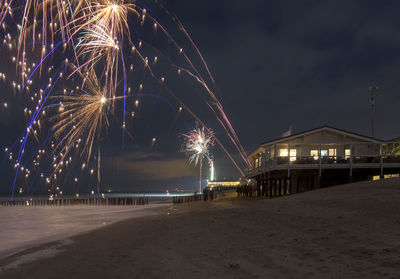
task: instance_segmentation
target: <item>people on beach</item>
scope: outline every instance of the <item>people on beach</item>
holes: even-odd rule
[[[206,201],[208,200],[209,191],[207,186],[205,189],[204,187],[203,194],[203,200]]]
[[[205,189],[204,187],[203,194],[203,200],[206,201],[208,200],[213,201],[216,196],[217,193],[214,192],[218,190],[214,190],[216,189],[210,187],[206,187]]]
[[[244,184],[240,185],[236,188],[237,196],[240,197],[246,197],[261,196],[261,188],[258,186],[247,184]]]

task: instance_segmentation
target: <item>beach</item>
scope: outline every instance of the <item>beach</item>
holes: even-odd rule
[[[152,204],[148,206],[114,206],[110,207],[102,206],[87,206],[41,207],[0,207],[0,260],[16,253],[42,244],[64,239],[81,233],[86,232],[126,219],[153,215],[158,213],[158,209],[166,205],[164,204]]]
[[[377,180],[327,188],[274,199],[244,198],[223,199],[214,202],[171,205],[158,208],[156,214],[122,220],[106,226],[24,251],[0,261],[0,278],[229,278],[400,278],[400,179]]]

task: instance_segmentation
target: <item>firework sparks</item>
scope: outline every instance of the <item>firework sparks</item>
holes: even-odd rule
[[[85,84],[87,89],[82,93],[78,93],[66,96],[62,95],[55,97],[61,101],[58,108],[59,113],[52,119],[55,123],[52,128],[54,135],[58,140],[59,144],[54,147],[58,155],[54,157],[57,162],[54,169],[55,173],[63,167],[63,163],[73,150],[79,148],[81,157],[84,162],[82,165],[82,170],[88,164],[92,155],[96,150],[92,150],[97,146],[97,153],[98,167],[100,168],[100,137],[105,125],[108,125],[107,111],[110,104],[115,101],[124,97],[107,97],[106,88],[102,88],[97,77],[93,71],[86,80]],[[100,169],[97,170],[99,181],[100,179]],[[90,173],[93,174],[93,169]]]
[[[214,133],[212,130],[205,127],[201,128],[197,127],[191,131],[187,134],[184,134],[184,149],[185,153],[189,156],[189,160],[197,166],[200,161],[204,159],[210,159],[210,147],[214,146]]]
[[[183,135],[184,138],[183,149],[188,156],[191,163],[194,163],[195,166],[200,165],[200,178],[199,193],[201,193],[202,187],[202,161],[207,158],[210,162],[210,149],[214,144],[214,132],[210,129],[203,126],[202,128],[197,127],[188,133]]]
[[[40,162],[48,153],[51,169],[47,175],[40,173],[47,185],[54,185],[76,158],[81,171],[90,170],[90,175],[94,175],[92,156],[96,159],[98,180],[100,180],[100,142],[101,134],[109,124],[109,117],[114,117],[118,113],[122,114],[122,137],[124,142],[126,124],[126,115],[132,115],[133,119],[141,101],[137,92],[131,92],[132,83],[135,82],[139,92],[144,91],[146,87],[140,79],[134,80],[134,72],[141,71],[174,99],[179,107],[179,112],[186,112],[197,121],[202,128],[197,127],[185,136],[185,150],[191,162],[201,167],[204,159],[210,160],[210,147],[217,143],[243,175],[241,168],[219,139],[215,137],[214,132],[207,128],[192,108],[185,104],[181,95],[169,87],[170,76],[163,70],[157,69],[157,65],[169,63],[172,69],[179,77],[193,80],[203,88],[200,95],[246,163],[246,155],[233,128],[220,103],[213,92],[214,80],[199,50],[183,26],[175,15],[165,10],[164,6],[154,1],[163,10],[186,41],[185,49],[172,36],[162,24],[138,2],[125,0],[44,0],[29,0],[21,2],[3,0],[0,4],[0,22],[5,32],[18,18],[13,12],[14,7],[23,12],[18,14],[21,19],[17,25],[18,38],[14,40],[8,32],[4,39],[4,49],[17,52],[11,57],[22,80],[11,81],[13,92],[25,93],[32,106],[26,106],[23,113],[27,120],[26,133],[6,152],[8,158],[14,162],[16,173],[13,190],[16,186],[17,177],[25,177],[29,179],[31,169],[38,170]],[[165,53],[150,42],[141,39],[141,32],[149,31],[148,24],[150,24],[152,36],[159,32],[172,48],[179,63],[172,62],[170,52]],[[74,90],[64,90],[61,95],[58,82],[62,80],[71,84]],[[39,151],[33,156],[27,156],[27,144],[32,149],[33,141],[38,147],[34,152]],[[38,82],[42,84],[45,78],[49,79],[48,85],[38,90],[34,82],[39,75]],[[191,55],[196,56],[193,60],[202,62],[199,70],[192,61]],[[126,99],[131,97],[135,98],[132,106],[127,105]],[[30,54],[40,61],[27,61]],[[152,139],[152,146],[159,142],[159,137]],[[5,74],[0,74],[2,81],[6,80]],[[117,100],[123,101],[123,106],[118,106]],[[40,45],[39,52],[34,50],[36,45]],[[201,76],[202,72],[208,73],[206,77]],[[145,56],[151,51],[153,56]],[[25,158],[35,157],[33,161]],[[133,109],[127,114],[126,109]],[[4,101],[4,109],[8,105]]]

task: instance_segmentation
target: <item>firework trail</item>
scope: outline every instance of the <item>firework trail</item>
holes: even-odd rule
[[[26,131],[11,148],[6,150],[6,155],[13,162],[16,173],[12,189],[13,194],[22,176],[28,178],[32,169],[38,170],[40,165],[49,165],[45,172],[41,172],[40,177],[49,185],[57,189],[56,185],[61,183],[59,178],[68,168],[72,169],[72,160],[79,162],[80,169],[90,169],[91,176],[95,170],[88,165],[97,166],[98,182],[100,178],[100,141],[103,133],[107,132],[110,118],[122,117],[122,138],[124,143],[127,115],[134,115],[138,100],[131,106],[128,99],[142,95],[144,85],[135,78],[134,72],[141,71],[178,103],[180,111],[188,113],[202,128],[195,129],[206,146],[196,145],[192,136],[185,137],[188,151],[193,162],[200,162],[208,156],[208,147],[217,143],[243,176],[241,167],[222,142],[205,124],[200,117],[168,83],[164,73],[160,73],[158,64],[162,62],[175,69],[175,75],[187,81],[195,81],[202,89],[199,93],[229,140],[238,151],[245,165],[249,166],[245,152],[233,127],[225,113],[221,104],[214,93],[215,83],[203,56],[176,15],[170,12],[157,0],[147,1],[161,8],[173,23],[184,39],[176,40],[167,29],[148,9],[134,1],[120,0],[33,0],[21,1],[3,0],[0,4],[0,22],[4,31],[3,49],[16,52],[12,59],[17,71],[16,82],[0,73],[0,79],[11,84],[13,90],[25,98],[30,102],[25,102],[24,114],[27,120]],[[148,33],[156,34],[158,31],[166,41],[172,52],[165,53],[159,47],[141,38]],[[192,58],[201,61],[201,66],[197,68]],[[195,148],[203,147],[199,154]],[[151,59],[148,54],[156,54]],[[28,150],[36,150],[29,155]],[[43,83],[48,77],[48,84]],[[187,46],[185,51],[183,45]],[[204,78],[202,72],[206,73]]]

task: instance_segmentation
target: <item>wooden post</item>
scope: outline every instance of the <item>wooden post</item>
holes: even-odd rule
[[[276,189],[276,180],[275,177],[272,181],[271,194],[271,198],[275,197]]]

